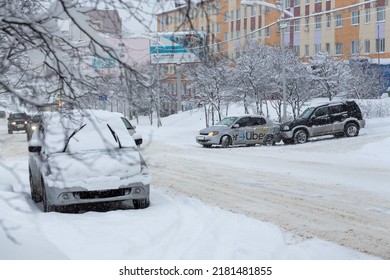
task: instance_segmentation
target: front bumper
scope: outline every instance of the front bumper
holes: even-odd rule
[[[12,124],[8,126],[10,127],[8,128],[12,128],[13,131],[22,131],[22,130],[26,131],[27,129],[27,125],[25,124]]]
[[[46,193],[49,204],[55,206],[84,205],[102,203],[102,204],[110,202],[124,202],[132,204],[132,200],[149,199],[150,193],[150,184],[134,183],[124,187],[120,187],[116,189],[94,190],[88,190],[80,187],[66,188],[46,187]]]
[[[284,139],[292,139],[293,137],[293,132],[292,130],[290,131],[281,131],[281,138]]]
[[[205,145],[219,145],[220,143],[220,137],[216,136],[201,135],[197,135],[196,137],[196,141],[198,144]]]

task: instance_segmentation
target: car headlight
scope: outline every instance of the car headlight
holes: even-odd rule
[[[25,120],[24,124],[28,124],[27,120],[26,122]]]
[[[13,122],[10,124],[15,125],[16,125],[16,122]]]
[[[291,129],[290,128],[288,125],[284,125],[286,126],[283,126],[283,131],[287,131]]]
[[[38,126],[34,125],[30,128],[34,131],[38,128],[36,127]]]
[[[209,136],[215,136],[219,134],[219,132],[217,131],[211,131],[213,132],[209,132],[208,135]]]

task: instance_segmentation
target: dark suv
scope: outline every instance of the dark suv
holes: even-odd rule
[[[305,143],[310,137],[314,137],[326,135],[333,135],[337,137],[342,136],[353,137],[359,135],[359,130],[365,126],[365,120],[363,119],[361,111],[358,105],[353,101],[340,101],[336,102],[332,102],[320,105],[316,107],[308,107],[299,117],[299,118],[290,122],[283,123],[281,126],[281,133],[284,144]]]
[[[15,131],[20,131],[22,130],[27,131],[27,124],[28,126],[29,116],[25,113],[10,113],[8,119],[8,133],[11,134]]]

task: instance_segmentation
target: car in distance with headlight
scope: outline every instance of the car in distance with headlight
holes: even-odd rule
[[[119,209],[138,208],[145,208],[149,206],[150,176],[145,162],[133,139],[117,114],[105,111],[87,110],[71,110],[71,111],[43,113],[39,129],[34,132],[28,144],[29,150],[29,178],[31,190],[31,196],[34,202],[42,202],[44,212],[73,209],[99,210],[110,205]]]
[[[37,115],[33,115],[29,120],[27,124],[26,132],[27,134],[27,141],[29,141],[30,140],[32,135],[34,131],[38,129],[40,125],[42,116],[40,115],[42,114],[35,114]]]
[[[270,120],[264,117],[255,115],[245,115],[243,116],[234,116],[226,117],[214,125],[200,130],[196,138],[196,142],[204,147],[219,146],[226,148],[226,147],[240,145],[252,146],[257,145],[265,145],[270,146],[281,141],[280,128],[279,124],[275,124]]]
[[[8,119],[8,134],[12,134],[15,131],[26,131],[29,119],[29,116],[25,113],[10,113]]]

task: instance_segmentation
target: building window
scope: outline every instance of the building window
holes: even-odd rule
[[[325,51],[330,54],[330,43],[326,43],[325,46]]]
[[[370,53],[370,40],[365,40],[365,53],[368,54]]]
[[[335,16],[336,18],[335,26],[337,27],[342,27],[343,23],[343,19],[341,14],[338,14]]]
[[[352,11],[351,18],[351,24],[354,25],[358,25],[360,22],[360,12],[358,11]]]
[[[335,46],[335,55],[342,55],[343,53],[343,44],[341,43],[336,43]]]
[[[236,19],[240,19],[240,9],[236,9]]]
[[[385,51],[385,38],[379,38],[381,39],[376,39],[376,51],[377,53],[381,53]]]
[[[228,32],[225,32],[224,35],[224,41],[228,41]]]
[[[262,36],[262,29],[258,30],[258,37],[261,38]]]
[[[369,23],[371,20],[371,11],[370,9],[366,9],[365,12],[365,23]]]
[[[254,5],[252,6],[251,7],[251,16],[255,16],[256,14],[256,6]]]
[[[291,25],[290,22],[288,22],[284,25],[286,26],[284,30],[285,33],[290,33],[290,29]]]
[[[284,3],[285,9],[290,8],[290,1],[285,1]]]
[[[226,23],[229,19],[229,13],[226,11],[224,14],[224,20]]]
[[[221,27],[220,23],[217,23],[217,33],[220,33],[221,29]]]
[[[332,16],[328,15],[326,17],[326,27],[328,30],[331,26],[331,17]]]
[[[315,19],[315,29],[317,30],[322,28],[322,24],[321,19],[322,21],[322,16],[316,16]]]
[[[294,0],[294,4],[295,8],[296,6],[300,6],[300,0]],[[288,2],[288,1],[287,0],[287,2]]]
[[[377,10],[377,22],[380,22],[385,21],[385,7],[378,7]]]
[[[304,54],[307,58],[309,55],[309,45],[306,44],[305,47],[305,54]]]
[[[321,44],[316,44],[314,45],[315,49],[315,53],[317,53],[321,52]]]
[[[236,31],[236,38],[239,38],[240,36],[240,31]]]
[[[360,50],[359,41],[355,40],[357,41],[352,41],[351,44],[351,54],[359,54]]]
[[[266,27],[265,30],[265,36],[268,37],[270,36],[270,27]]]
[[[300,20],[298,19],[294,21],[294,32],[299,32],[300,30]]]
[[[296,56],[300,56],[300,47],[298,44],[297,46],[293,46],[293,52],[294,52]]]

